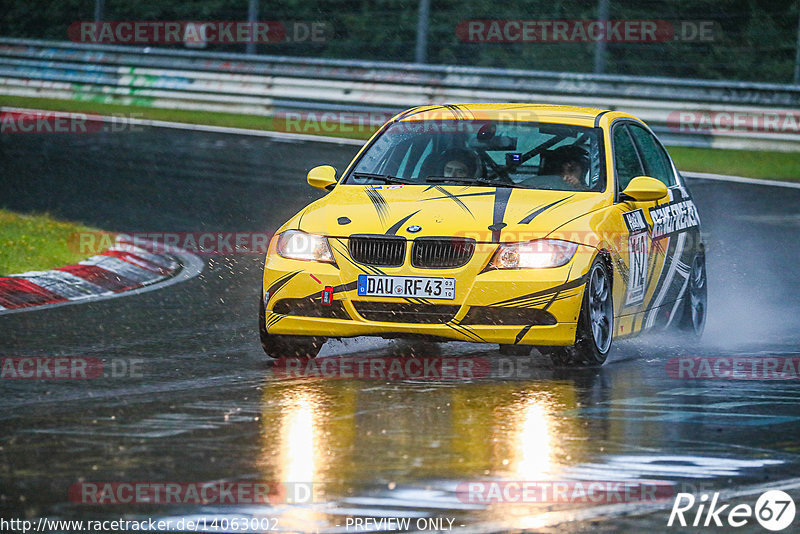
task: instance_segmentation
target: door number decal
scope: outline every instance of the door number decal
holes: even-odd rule
[[[642,208],[622,214],[629,232],[628,242],[629,264],[629,278],[625,305],[637,304],[643,301],[645,294],[649,257],[648,234],[648,227]]]

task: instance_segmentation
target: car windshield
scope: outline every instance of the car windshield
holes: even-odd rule
[[[402,121],[392,124],[372,143],[342,183],[349,184],[375,184],[380,183],[407,184],[469,185],[576,191],[602,191],[605,187],[605,180],[600,129],[559,124],[526,122],[454,120]]]

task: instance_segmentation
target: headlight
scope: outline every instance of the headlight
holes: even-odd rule
[[[500,246],[488,266],[498,269],[547,268],[563,266],[571,260],[577,250],[578,244],[567,241],[545,239],[528,242],[504,245]]]
[[[284,258],[291,259],[309,261],[323,262],[335,264],[331,249],[329,245],[328,241],[325,237],[306,233],[298,230],[287,230],[279,236],[276,248],[278,255]]]

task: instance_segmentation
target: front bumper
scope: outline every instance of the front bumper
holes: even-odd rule
[[[509,344],[544,345],[570,345],[574,343],[585,283],[584,276],[594,256],[594,248],[582,246],[569,264],[559,268],[481,271],[497,246],[488,244],[476,252],[469,264],[459,270],[419,269],[408,266],[381,269],[385,274],[416,276],[446,276],[456,278],[456,297],[453,301],[431,300],[426,304],[400,299],[357,296],[356,281],[360,273],[373,273],[345,258],[337,257],[337,265],[291,260],[277,256],[271,248],[266,260],[263,281],[267,330],[271,334],[341,337],[367,336],[400,337],[426,336],[448,340]],[[328,286],[334,290],[332,307],[321,304],[321,292]],[[425,314],[433,308],[439,315]]]

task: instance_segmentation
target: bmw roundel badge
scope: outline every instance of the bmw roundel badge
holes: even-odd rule
[[[411,225],[406,228],[407,231],[411,233],[416,233],[422,230],[422,227],[417,225]]]

